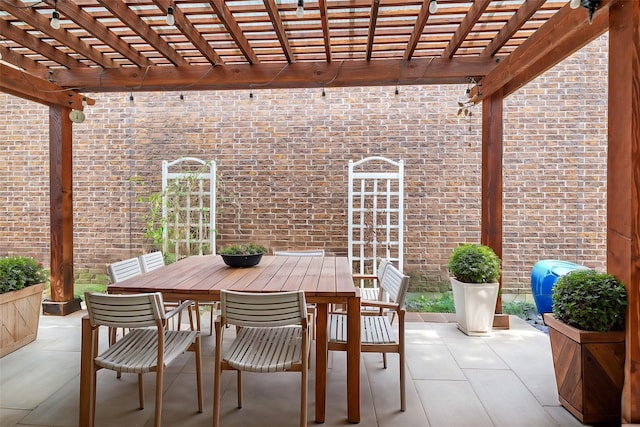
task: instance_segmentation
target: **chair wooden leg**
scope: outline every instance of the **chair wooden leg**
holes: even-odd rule
[[[212,336],[213,332],[213,326],[215,314],[216,306],[215,304],[212,304],[211,307],[210,327],[209,337],[210,336]]]
[[[216,347],[215,352],[214,375],[213,405],[213,427],[219,427],[221,392],[221,382],[222,368],[221,364],[222,328],[220,324],[216,322]]]
[[[242,372],[238,370],[237,373],[237,406],[238,408],[242,408]]]
[[[164,371],[162,366],[158,366],[156,374],[156,382],[155,405],[155,418],[154,427],[161,427],[162,404],[163,390],[163,376]]]
[[[387,369],[387,357],[386,353],[382,353],[383,364],[383,368],[386,369]]]
[[[301,381],[301,398],[300,421],[300,427],[307,427],[307,421],[308,413],[307,415],[308,385],[308,371],[307,366],[303,366],[301,373],[302,376]]]
[[[138,374],[138,381],[139,401],[139,409],[144,409],[144,391],[143,374]]]
[[[198,404],[198,409],[201,414],[203,411],[203,398],[202,375],[201,347],[200,335],[198,335],[196,339],[195,346],[196,346],[195,353],[195,357],[197,382]]]
[[[97,370],[94,366],[92,369],[92,377],[93,375],[91,388],[90,407],[90,426],[88,427],[93,427],[95,424],[95,420],[96,398],[96,388]]]

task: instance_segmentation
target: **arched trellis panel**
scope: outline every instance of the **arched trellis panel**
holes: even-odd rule
[[[191,157],[185,157],[170,162],[162,161],[162,207],[163,229],[163,253],[173,255],[176,260],[191,255],[198,255],[216,253],[216,221],[216,166],[215,161],[206,161]]]
[[[357,274],[376,274],[379,260],[385,258],[391,261],[402,271],[403,267],[404,171],[404,164],[402,160],[397,162],[383,157],[373,156],[355,162],[349,161],[348,198],[348,253],[353,272]]]

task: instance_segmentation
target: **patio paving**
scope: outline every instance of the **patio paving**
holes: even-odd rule
[[[382,369],[380,354],[367,354],[362,357],[361,384],[362,426],[444,427],[465,426],[582,426],[577,420],[558,403],[548,336],[513,315],[510,330],[495,330],[490,337],[468,337],[459,332],[448,316],[419,316],[413,313],[407,326],[407,411],[399,412],[398,355],[388,355],[388,369]],[[78,426],[80,319],[86,312],[79,312],[65,317],[42,316],[38,339],[33,343],[0,359],[0,426]],[[223,386],[221,425],[228,427],[275,426],[298,426],[299,374],[244,374],[244,408],[237,409],[235,403],[235,378],[226,371]],[[203,333],[203,374],[205,406],[203,413],[197,413],[195,386],[195,371],[192,354],[184,354],[166,372],[163,417],[164,426],[210,426],[212,421],[213,358],[214,338]],[[153,424],[154,376],[145,375],[145,410],[138,410],[136,375],[124,375],[118,380],[112,371],[102,370],[98,375],[96,426],[149,426]],[[332,353],[328,375],[327,427],[350,425],[346,419],[345,355],[341,352]],[[309,425],[314,425],[314,377],[309,375]]]

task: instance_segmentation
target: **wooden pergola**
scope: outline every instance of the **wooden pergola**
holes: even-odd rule
[[[626,333],[626,360],[622,410],[624,423],[640,423],[640,0],[573,0],[573,9],[567,0],[267,0],[0,0],[0,91],[50,106],[51,294],[56,313],[67,314],[78,305],[73,301],[72,126],[71,113],[94,103],[82,93],[340,87],[386,85],[473,84],[469,101],[482,103],[482,207],[481,240],[502,256],[502,207],[503,99],[604,32],[609,31],[607,270],[627,285],[629,305]]]

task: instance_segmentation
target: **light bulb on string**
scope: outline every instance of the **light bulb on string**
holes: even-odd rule
[[[50,26],[54,29],[59,29],[60,27],[60,16],[58,11],[56,10],[54,10],[50,22]]]
[[[303,18],[304,14],[304,0],[298,0],[296,12],[296,17],[299,18]]]
[[[169,6],[167,9],[166,21],[167,25],[172,26],[176,23],[175,22],[174,10],[172,6]]]
[[[571,0],[570,3],[570,8],[575,9],[576,9],[580,6],[581,0]]]
[[[54,10],[52,14],[52,17],[50,21],[50,26],[54,29],[59,29],[60,27],[60,15],[58,11],[57,10],[57,1],[59,0],[54,0]]]
[[[429,11],[431,14],[435,14],[437,12],[438,8],[437,0],[431,0],[429,6]]]

